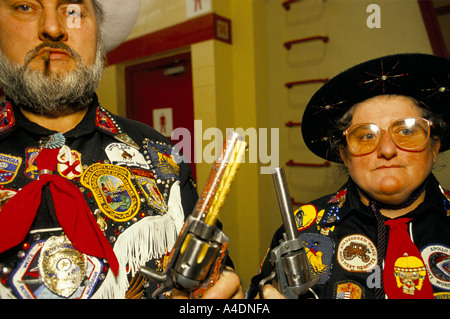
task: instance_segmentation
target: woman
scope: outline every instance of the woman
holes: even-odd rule
[[[325,84],[312,98],[305,110],[302,123],[303,138],[309,149],[322,158],[345,165],[349,174],[348,182],[334,194],[328,195],[300,208],[294,214],[315,213],[315,223],[297,225],[308,257],[311,276],[311,288],[299,298],[438,298],[450,295],[450,193],[444,191],[431,172],[439,152],[449,149],[450,97],[450,60],[423,54],[397,54],[376,59],[360,64],[340,74]],[[254,297],[258,292],[258,284],[271,273],[272,269],[267,257],[259,274],[252,279],[249,296]],[[276,298],[283,297],[272,285],[265,285],[264,298]],[[270,248],[278,246],[285,228],[281,227],[275,234]]]

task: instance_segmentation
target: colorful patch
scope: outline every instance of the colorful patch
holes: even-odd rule
[[[46,241],[39,241],[34,244],[28,249],[26,254],[12,274],[10,280],[11,285],[19,298],[24,299],[51,299],[62,298],[49,290],[43,282],[43,274],[40,273],[39,268],[39,262],[42,250],[45,245]],[[73,293],[69,298],[78,299],[86,299],[91,296],[102,272],[103,265],[97,258],[93,257],[87,256],[86,278]]]
[[[313,205],[307,204],[309,205],[304,205],[302,206],[296,211],[294,213],[296,225],[298,230],[303,230],[311,226],[315,221],[317,217],[317,210],[315,206]]]
[[[446,199],[450,201],[450,191],[446,190],[440,185],[439,186],[439,187],[442,193],[446,198]]]
[[[421,250],[421,254],[427,268],[430,281],[432,285],[439,288],[443,290],[450,291],[450,248],[443,245],[430,245]]]
[[[447,190],[443,189],[441,185],[439,185],[439,187],[441,191],[445,198],[444,200],[443,207],[444,205],[444,210],[447,216],[450,216],[450,192]]]
[[[98,205],[102,212],[115,221],[125,222],[131,219],[138,213],[140,206],[140,202],[138,194],[132,183],[130,170],[122,167],[110,164],[95,164],[86,169],[80,180],[83,185],[91,190]]]
[[[323,215],[321,219],[321,226],[330,225],[336,223],[340,221],[340,217],[339,213],[341,208],[337,205],[328,205],[326,209],[324,211]]]
[[[81,163],[81,155],[78,151],[70,150],[70,154],[64,154],[58,157],[59,162],[57,167],[59,174],[69,179],[73,179],[82,175],[83,169]]]
[[[96,111],[96,126],[111,133],[117,134],[118,133],[118,129],[116,125],[112,119],[110,117],[105,109],[101,107],[98,107]]]
[[[364,289],[361,285],[354,281],[341,281],[334,284],[334,299],[364,299]]]
[[[331,204],[336,204],[341,208],[345,202],[346,199],[347,189],[342,189],[344,190],[341,190],[334,196],[330,199],[328,203]]]
[[[266,261],[267,257],[268,257],[271,250],[269,249],[271,248],[268,248],[264,257],[258,269],[258,274],[260,274],[265,261]]]
[[[2,188],[1,190],[0,188],[0,210],[1,210],[8,200],[12,198],[18,192],[15,190]]]
[[[11,104],[7,101],[3,101],[3,103],[0,103],[0,108],[1,106],[0,113],[0,132],[3,132],[9,129],[15,125],[15,119]]]
[[[148,153],[152,164],[151,164],[156,173],[158,178],[165,179],[175,178],[178,179],[179,173],[179,168],[178,163],[181,163],[182,157],[178,153],[174,147],[165,143],[159,142],[147,141],[147,144],[144,146],[148,149]]]
[[[148,204],[154,209],[158,211],[163,213],[167,212],[167,206],[165,202],[164,197],[159,190],[153,174],[150,172],[138,169],[134,169],[132,170],[141,189],[147,199]]]
[[[434,298],[437,299],[450,299],[450,293],[445,292],[441,292],[439,293],[434,293]]]
[[[355,272],[362,273],[371,271],[376,267],[378,258],[376,247],[370,239],[365,236],[358,234],[345,237],[341,240],[338,246],[337,253],[337,259],[341,267],[350,272]]]
[[[25,172],[24,170],[25,175],[34,180],[38,180],[39,174],[35,160],[40,151],[40,149],[35,147],[30,147],[32,148],[27,148],[25,152],[26,163],[25,168]]]
[[[128,166],[136,166],[145,169],[149,169],[149,166],[146,161],[143,155],[136,149],[126,144],[122,143],[110,143],[105,149],[106,155],[107,153],[108,158],[112,164]]]
[[[331,269],[331,265],[334,247],[334,242],[330,238],[323,235],[311,233],[302,233],[301,236],[307,255],[312,276],[317,276],[321,278],[318,281],[319,284],[323,284],[329,280]]]
[[[422,290],[424,281],[426,281],[427,271],[425,266],[421,259],[415,256],[409,256],[406,254],[402,257],[397,258],[394,264],[394,275],[396,283],[395,287],[401,289],[401,291],[405,297],[414,295],[418,294]]]
[[[317,225],[317,229],[320,230],[320,234],[328,236],[330,232],[334,231],[335,227],[334,225],[332,226],[323,226],[322,223],[320,223],[322,219],[325,212],[324,208],[323,210],[319,211],[319,212],[317,215],[316,223]]]
[[[3,154],[0,154],[0,184],[3,185],[8,183],[12,181],[16,176],[19,168],[22,162],[22,160],[20,157],[16,157]]]

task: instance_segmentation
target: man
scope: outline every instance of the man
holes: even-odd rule
[[[170,142],[150,127],[113,115],[99,104],[95,92],[102,72],[105,53],[123,42],[134,25],[139,9],[140,1],[96,0],[32,0],[28,1],[0,0],[0,84],[7,98],[1,102],[0,153],[0,189],[2,209],[0,213],[0,263],[1,267],[0,298],[138,298],[150,296],[156,285],[139,276],[138,271],[143,264],[162,270],[167,252],[173,246],[184,219],[193,210],[197,197],[188,165],[180,161]],[[224,272],[223,276],[205,297],[227,298],[239,291],[239,278],[232,272]],[[185,296],[177,291],[176,296]]]

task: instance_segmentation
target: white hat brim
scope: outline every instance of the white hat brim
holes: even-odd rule
[[[106,52],[110,52],[124,42],[134,27],[139,14],[141,0],[99,0],[99,3],[103,6],[104,16],[103,28],[104,34],[104,43]]]

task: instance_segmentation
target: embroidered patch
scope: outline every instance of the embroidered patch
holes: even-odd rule
[[[347,189],[344,189],[340,191],[330,199],[328,203],[331,204],[336,204],[341,208],[344,204],[346,199]]]
[[[15,190],[2,188],[1,190],[0,188],[0,210],[1,210],[8,200],[12,198],[18,192]]]
[[[450,299],[450,293],[445,292],[441,292],[439,293],[434,293],[434,298],[437,299]]]
[[[35,147],[30,147],[25,150],[25,153],[26,163],[24,172],[26,176],[34,180],[38,180],[39,174],[35,160],[40,151],[40,149]]]
[[[98,205],[101,211],[111,218],[116,221],[125,222],[133,218],[138,212],[140,208],[140,202],[138,194],[132,183],[130,170],[122,167],[110,164],[94,164],[87,168],[80,180],[83,185],[91,190]]]
[[[111,133],[117,134],[119,131],[115,123],[110,117],[107,113],[107,111],[102,107],[98,107],[96,111],[96,126]]]
[[[337,253],[337,258],[338,262],[342,268],[350,272],[356,272],[360,273],[373,271],[377,264],[377,252],[376,247],[370,239],[362,235],[356,234],[345,237],[341,240],[338,246]]]
[[[51,299],[62,298],[55,294],[48,289],[43,282],[42,277],[39,271],[39,261],[42,250],[46,242],[44,241],[40,241],[35,243],[28,249],[26,254],[12,274],[10,280],[11,285],[19,298],[24,299]],[[86,299],[91,296],[102,272],[103,265],[98,258],[87,256],[87,265],[85,278],[86,278],[70,297],[74,299]]]
[[[303,230],[311,226],[315,221],[317,217],[317,210],[315,206],[313,205],[307,204],[309,205],[304,205],[302,206],[296,211],[294,213],[296,225],[298,230]]]
[[[443,207],[444,205],[444,210],[446,214],[446,216],[450,216],[450,191],[446,190],[440,185],[439,186],[439,187],[441,191],[445,198],[444,200]]]
[[[320,234],[322,234],[328,236],[330,232],[334,231],[335,227],[334,225],[332,226],[323,226],[321,222],[321,220],[323,217],[325,211],[324,209],[318,212],[316,222],[317,226],[317,229],[320,230]]]
[[[105,149],[106,155],[107,153],[108,158],[112,164],[130,166],[136,166],[140,168],[149,169],[149,166],[146,161],[143,155],[136,149],[126,144],[122,143],[110,143]]]
[[[361,285],[354,281],[349,280],[351,281],[344,281],[336,282],[334,285],[334,299],[364,299],[364,289]]]
[[[443,245],[429,245],[422,249],[421,254],[427,269],[430,281],[432,285],[441,289],[448,291],[450,291],[450,248]]]
[[[0,105],[0,132],[3,132],[9,129],[15,125],[15,119],[12,108],[11,104],[7,101],[3,101]]]
[[[11,155],[0,154],[0,184],[3,185],[8,183],[12,181],[16,176],[19,168],[23,160],[19,157],[9,156]]]
[[[81,163],[81,155],[78,151],[71,150],[69,156],[67,153],[67,156],[65,154],[60,157],[59,158],[59,162],[57,167],[59,174],[69,179],[73,179],[74,178],[79,177],[82,175],[83,169]],[[70,159],[67,157],[72,157]]]
[[[166,213],[168,209],[163,196],[160,191],[155,180],[154,175],[150,172],[139,169],[132,169],[132,173],[133,172],[140,187],[142,192],[144,193],[148,203],[152,208],[162,213]]]
[[[334,242],[330,238],[323,235],[311,233],[302,233],[301,236],[307,255],[310,267],[311,275],[320,277],[318,281],[319,284],[323,284],[329,280],[331,269],[331,265],[334,247]]]
[[[148,156],[151,161],[151,165],[155,172],[158,178],[165,179],[175,178],[178,179],[179,173],[179,168],[178,163],[181,163],[182,158],[175,149],[175,148],[165,143],[159,142],[154,142],[147,139],[147,144],[143,146],[148,150]]]

